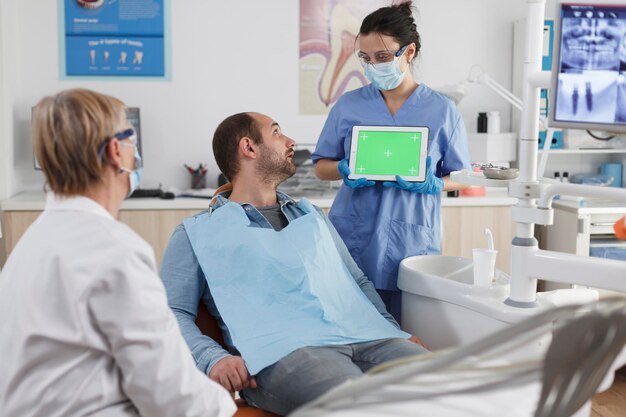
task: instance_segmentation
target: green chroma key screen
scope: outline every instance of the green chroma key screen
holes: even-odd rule
[[[378,131],[360,130],[358,138],[356,160],[354,173],[360,175],[386,175],[415,176],[419,174],[422,148],[422,140],[428,140],[422,137],[423,132],[391,131]]]

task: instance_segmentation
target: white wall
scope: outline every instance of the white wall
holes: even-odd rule
[[[17,49],[14,41],[15,37],[17,14],[17,5],[9,2],[0,2],[0,200],[14,194],[13,183],[13,139],[14,135],[13,130],[14,123],[12,114],[13,100],[16,94],[17,83],[16,65],[4,57],[15,57]]]
[[[325,116],[302,116],[298,114],[298,72],[299,0],[243,0],[237,1],[171,0],[172,58],[172,82],[120,80],[107,81],[59,80],[57,0],[2,0],[0,10],[16,9],[16,33],[2,20],[0,39],[8,38],[18,46],[1,52],[1,69],[13,92],[7,93],[7,86],[2,82],[2,102],[9,100],[10,109],[0,108],[0,152],[14,147],[13,158],[0,155],[1,175],[11,176],[9,189],[0,178],[0,198],[24,189],[41,188],[43,181],[41,173],[33,171],[30,144],[30,109],[42,96],[76,86],[86,87],[117,96],[129,105],[141,107],[145,162],[144,175],[147,186],[161,184],[187,188],[188,177],[182,163],[209,162],[210,181],[214,182],[218,172],[212,156],[210,141],[215,127],[226,116],[236,112],[252,110],[265,113],[276,119],[287,134],[302,143],[315,142],[325,120]],[[480,63],[490,75],[504,85],[510,87],[511,75],[513,22],[525,16],[525,0],[417,0],[419,30],[423,40],[422,58],[414,73],[418,80],[432,86],[455,83],[465,79],[472,64]],[[469,130],[475,130],[477,111],[498,110],[502,113],[502,129],[510,131],[510,107],[494,93],[482,86],[471,86],[460,108]],[[9,126],[3,124],[9,113]],[[13,166],[7,174],[6,164]]]

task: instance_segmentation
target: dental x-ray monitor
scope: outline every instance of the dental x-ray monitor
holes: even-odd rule
[[[558,0],[557,5],[555,30],[554,69],[551,80],[549,111],[549,127],[570,128],[592,130],[602,130],[622,133],[626,132],[626,5],[623,0]]]
[[[130,123],[135,131],[135,134],[137,138],[137,145],[139,153],[143,161],[142,145],[141,134],[140,111],[139,107],[126,107],[126,113],[127,119]],[[41,167],[33,152],[33,162],[35,170],[41,170]]]

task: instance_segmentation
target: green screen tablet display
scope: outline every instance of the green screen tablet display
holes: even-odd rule
[[[353,179],[364,178],[375,180],[385,180],[394,181],[396,174],[409,181],[424,181],[428,138],[428,128],[419,127],[354,126],[352,134],[351,152],[349,162],[351,173],[349,177]]]

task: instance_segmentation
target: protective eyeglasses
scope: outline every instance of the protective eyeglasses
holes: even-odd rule
[[[363,67],[367,65],[373,65],[390,62],[399,57],[403,55],[408,46],[408,44],[395,51],[395,53],[391,51],[377,51],[374,55],[373,59],[371,58],[365,53],[361,51],[357,51],[356,55],[360,62]]]
[[[130,128],[125,130],[124,130],[104,139],[98,148],[98,157],[102,157],[105,148],[109,141],[114,138],[120,140],[129,140],[133,146],[137,146],[137,140],[134,129]]]

